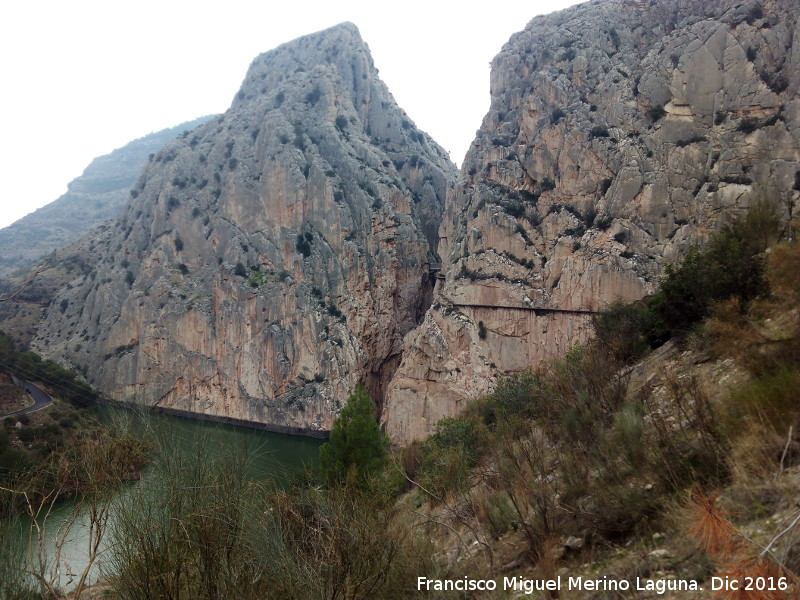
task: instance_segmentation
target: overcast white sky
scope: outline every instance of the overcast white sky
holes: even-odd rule
[[[343,0],[226,1],[142,0],[121,3],[107,0],[5,1],[0,9],[0,112],[2,139],[0,146],[0,228],[64,194],[68,182],[80,175],[91,160],[144,135],[207,114],[225,112],[254,57],[296,37],[346,21],[355,22],[372,52],[374,61],[394,97],[419,127],[431,134],[459,165],[489,105],[489,62],[513,33],[522,29],[532,17],[579,3],[574,0],[505,0],[501,3],[444,2],[411,0],[384,3]]]

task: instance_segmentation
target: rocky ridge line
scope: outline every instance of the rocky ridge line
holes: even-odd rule
[[[116,218],[122,213],[132,187],[146,164],[150,154],[156,152],[167,142],[209,120],[210,115],[144,136],[92,161],[81,175],[68,184],[68,191],[57,199],[0,230],[0,247],[5,249],[0,261],[0,277],[8,276],[15,270],[30,264],[45,254],[69,244],[85,233],[95,228],[104,222]]]

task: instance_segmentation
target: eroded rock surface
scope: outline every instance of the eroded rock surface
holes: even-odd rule
[[[429,434],[438,419],[455,414],[469,397],[491,390],[498,374],[524,370],[589,338],[591,314],[617,300],[632,301],[652,291],[665,265],[680,258],[691,244],[702,242],[760,197],[772,198],[784,212],[798,199],[800,184],[800,47],[798,43],[800,5],[795,2],[709,2],[702,0],[595,1],[531,21],[524,31],[514,35],[492,63],[491,107],[467,155],[457,187],[450,197],[440,231],[443,280],[438,283],[433,304],[420,327],[407,336],[402,363],[389,387],[383,422],[394,441],[402,444]]]
[[[377,398],[399,362],[403,337],[418,324],[430,302],[432,284],[430,272],[447,189],[454,184],[456,169],[443,150],[407,118],[380,79],[356,27],[347,23],[288,43],[255,59],[229,111],[169,145],[154,156],[137,183],[123,218],[88,244],[97,258],[92,271],[77,278],[53,302],[32,346],[46,356],[56,356],[82,370],[90,381],[111,398],[257,422],[289,430],[327,430],[356,382],[363,379]]]

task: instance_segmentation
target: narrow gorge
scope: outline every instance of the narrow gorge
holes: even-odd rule
[[[665,268],[764,197],[790,215],[800,194],[800,45],[800,6],[783,1],[596,0],[534,19],[505,45],[491,64],[491,105],[459,172],[442,149],[394,102],[355,26],[346,23],[289,43],[255,58],[230,110],[166,145],[150,158],[119,221],[85,238],[70,251],[83,266],[79,275],[54,298],[31,346],[38,352],[81,371],[89,382],[114,399],[261,424],[284,432],[325,433],[357,382],[364,381],[382,412],[383,427],[397,445],[429,435],[439,419],[456,414],[470,397],[490,391],[501,374],[524,371],[591,338],[591,315],[618,300],[634,301],[652,292]],[[437,96],[437,101],[458,103],[456,91]]]

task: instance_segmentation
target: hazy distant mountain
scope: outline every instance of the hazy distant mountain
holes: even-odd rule
[[[144,136],[108,154],[94,159],[80,176],[68,184],[68,191],[56,200],[0,230],[0,276],[5,276],[16,269],[30,263],[51,250],[62,247],[103,222],[120,215],[133,185],[147,162],[149,155],[157,151],[167,142],[209,120],[213,116],[207,116]]]

